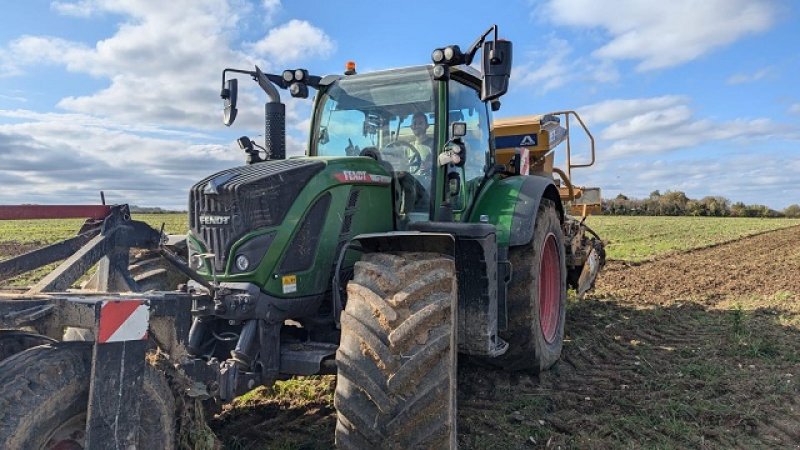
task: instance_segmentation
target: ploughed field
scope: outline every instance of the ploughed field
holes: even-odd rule
[[[565,342],[561,362],[541,376],[510,374],[463,360],[459,367],[459,439],[462,448],[800,448],[800,220],[765,219],[631,217],[591,217],[588,222],[608,243],[609,260],[593,292],[584,300],[569,298]],[[259,388],[239,398],[210,420],[210,425],[226,448],[331,449],[335,419],[332,398],[335,376],[285,380],[270,388]],[[45,228],[19,233],[8,226],[14,222],[0,222],[0,259],[53,240],[54,231]],[[144,217],[156,227],[165,220],[169,232],[180,232],[186,220],[170,215]],[[62,229],[60,238],[69,236],[80,225],[78,220],[72,229]]]

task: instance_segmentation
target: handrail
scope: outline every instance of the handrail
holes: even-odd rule
[[[574,189],[570,179],[567,176],[560,168],[553,167],[553,172],[559,175],[562,180],[565,184],[568,189],[568,194],[571,202],[575,200]]]
[[[567,110],[563,111],[560,111],[549,113],[557,116],[562,114],[565,118],[566,140],[566,152],[567,174],[571,181],[571,172],[572,168],[583,168],[592,166],[595,162],[595,141],[593,136],[577,112],[573,110]],[[584,164],[571,164],[571,146],[569,128],[569,116],[573,114],[580,124],[590,141],[591,153],[591,162]]]

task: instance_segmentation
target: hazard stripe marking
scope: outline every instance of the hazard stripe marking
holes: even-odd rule
[[[137,340],[142,340],[146,338],[149,320],[149,306],[142,300],[127,300],[123,301],[105,301],[101,307],[97,343],[115,342]]]

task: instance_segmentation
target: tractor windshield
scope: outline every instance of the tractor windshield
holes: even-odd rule
[[[434,103],[433,81],[428,67],[416,67],[407,69],[379,72],[363,75],[356,75],[341,79],[329,88],[323,96],[317,109],[317,125],[314,131],[314,144],[316,148],[316,156],[357,156],[358,152],[354,153],[356,146],[361,150],[374,146],[379,150],[397,140],[411,142],[416,138],[411,128],[414,113],[432,115]],[[432,138],[432,129],[428,129],[428,135]]]
[[[435,152],[433,126],[435,99],[434,85],[430,67],[423,66],[404,69],[349,76],[338,81],[328,88],[321,97],[317,106],[310,153],[314,156],[371,156],[382,161],[395,176],[399,183],[405,183],[413,186],[406,199],[405,212],[427,212],[433,162]]]

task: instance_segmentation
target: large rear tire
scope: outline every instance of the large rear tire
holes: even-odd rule
[[[452,304],[456,294],[455,267],[452,259],[433,253],[408,253],[396,254],[376,253],[367,255],[355,265],[354,278],[347,286],[347,304],[342,316],[342,336],[337,354],[338,376],[334,400],[338,415],[335,437],[337,447],[345,449],[431,449],[456,448],[456,347]]]
[[[490,361],[508,370],[524,370],[536,373],[549,369],[559,358],[562,350],[566,307],[566,268],[563,232],[558,212],[554,202],[548,199],[542,199],[538,210],[531,242],[525,245],[510,248],[509,253],[513,273],[508,293],[508,330],[499,334],[509,343],[509,349],[505,354]]]
[[[31,348],[6,359],[0,365],[0,440],[8,449],[69,449],[82,448],[86,445],[84,432],[91,371],[92,344],[84,342],[67,342]],[[145,371],[143,386],[142,411],[139,429],[139,448],[173,449],[175,444],[175,412],[174,399],[165,380],[158,371],[148,366]]]

